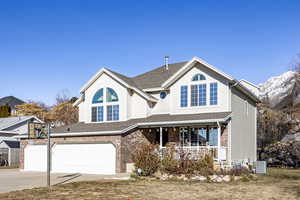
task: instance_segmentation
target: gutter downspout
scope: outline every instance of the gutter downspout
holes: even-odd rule
[[[217,123],[218,127],[218,162],[222,161],[221,160],[220,158],[221,146],[221,128],[219,120]]]

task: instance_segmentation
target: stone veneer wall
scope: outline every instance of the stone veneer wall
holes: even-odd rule
[[[226,147],[228,147],[228,128],[226,125],[226,127],[223,131],[222,129],[221,138],[221,146]]]
[[[132,163],[132,153],[142,144],[148,144],[152,143],[153,144],[155,143],[156,131],[155,129],[138,129],[128,134],[123,135],[122,138],[122,147],[121,154],[123,159],[121,168],[125,173],[126,169],[126,164],[131,163]]]

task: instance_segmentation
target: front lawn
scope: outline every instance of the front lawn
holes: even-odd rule
[[[52,187],[50,191],[48,188],[38,188],[14,192],[0,194],[0,199],[17,200],[25,199],[36,200],[44,199],[51,200],[65,199],[64,200],[88,199],[92,200],[97,199],[120,199],[124,200],[147,199],[151,200],[154,199],[175,199],[231,199],[241,199],[245,200],[256,199],[254,200],[263,199],[300,199],[300,170],[276,169],[269,169],[269,175],[260,175],[257,181],[245,182],[221,183],[203,183],[195,182],[173,181],[160,181],[156,180],[148,181],[144,180],[132,181],[105,181],[81,182],[73,183]]]
[[[14,169],[18,168],[18,166],[0,166],[0,169]]]

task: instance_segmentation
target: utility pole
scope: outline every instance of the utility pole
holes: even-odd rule
[[[50,163],[51,150],[50,135],[50,125],[48,122],[47,127],[47,141],[48,139],[47,144],[47,187],[50,187],[51,186],[50,179],[50,169],[51,161]]]

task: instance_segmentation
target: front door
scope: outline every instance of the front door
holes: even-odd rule
[[[169,141],[168,130],[169,129],[163,129],[163,136],[162,145],[165,146],[166,146]]]

